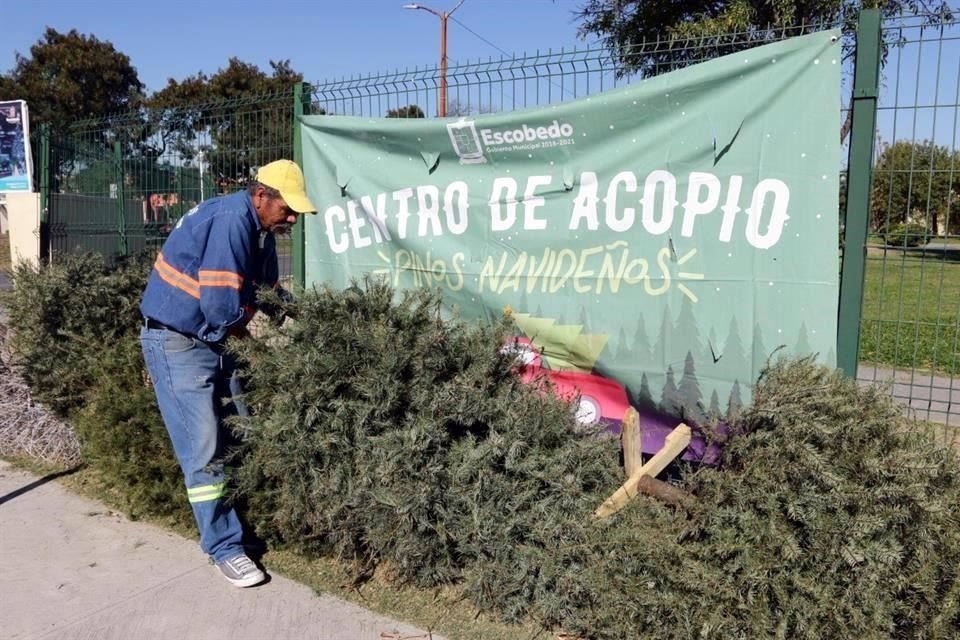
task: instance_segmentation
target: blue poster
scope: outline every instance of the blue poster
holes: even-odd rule
[[[29,138],[29,128],[27,104],[21,100],[0,101],[0,192],[32,192],[32,159]]]

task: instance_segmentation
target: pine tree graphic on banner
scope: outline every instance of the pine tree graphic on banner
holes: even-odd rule
[[[629,348],[627,344],[625,332],[621,327],[616,345],[612,340],[607,340],[597,359],[594,370],[605,377],[621,378],[632,373],[636,365],[629,355]]]
[[[682,403],[674,378],[674,372],[672,366],[668,366],[666,374],[666,379],[661,396],[660,407],[661,412],[677,417],[682,416]]]
[[[638,314],[636,329],[634,333],[632,349],[633,355],[639,366],[647,366],[651,363],[653,355],[648,336],[645,327],[645,323],[642,314]]]
[[[640,389],[636,396],[636,403],[638,407],[652,410],[656,410],[657,405],[652,396],[650,391],[648,379],[646,373],[643,373],[641,377],[641,382]]]
[[[630,369],[638,366],[632,351],[629,346],[625,331],[622,327],[619,331],[617,346],[613,359],[614,364],[619,369]]]
[[[702,359],[697,361],[697,366],[701,377],[705,380],[715,384],[721,370],[722,362],[722,356],[719,360],[717,359],[722,353],[722,349],[717,337],[715,329],[712,325],[709,330],[706,342],[704,345]],[[708,390],[714,387],[706,385],[702,390],[705,395]]]
[[[721,415],[721,411],[719,401],[719,397],[716,390],[714,389],[711,395],[710,403],[708,411],[708,418],[712,421],[716,421],[720,419]]]
[[[735,421],[741,410],[743,405],[740,393],[739,381],[735,380],[729,396],[726,415],[728,423]]]
[[[692,304],[688,297],[683,296],[681,307],[676,324],[674,341],[677,349],[684,349],[693,354],[694,361],[703,361],[703,346],[693,309]],[[675,360],[672,354],[669,361]],[[682,350],[677,356],[682,356]]]
[[[813,353],[813,349],[808,340],[808,331],[804,321],[798,331],[798,339],[794,351],[794,355],[798,357],[803,357],[811,355]]]
[[[528,304],[528,300],[527,295],[526,288],[521,288],[521,294],[517,309],[518,312],[523,313],[529,313]]]
[[[717,355],[722,354],[722,349],[717,337],[716,332],[712,325],[708,333],[707,342],[704,347],[703,364],[714,370],[717,366],[715,359]]]
[[[720,358],[718,362],[720,377],[728,379],[736,379],[740,377],[751,375],[751,364],[748,362],[736,317],[731,317],[727,337],[722,349],[714,356]],[[719,345],[714,347],[719,350]]]
[[[755,324],[754,329],[752,351],[752,361],[751,384],[756,381],[760,373],[766,365],[770,354],[767,350],[763,340],[762,330],[759,324]]]
[[[696,376],[694,356],[691,351],[688,351],[685,360],[684,369],[678,389],[678,397],[683,411],[682,416],[702,424],[705,418],[702,407],[702,396]]]
[[[653,346],[652,360],[652,364],[658,368],[669,362],[668,357],[668,345],[671,340],[673,330],[669,304],[665,304],[659,331],[656,342]]]
[[[589,326],[588,319],[588,315],[585,308],[582,305],[579,319],[579,323],[582,327],[583,333],[587,334],[591,333]]]
[[[594,371],[605,377],[619,377],[623,370],[616,360],[617,349],[612,340],[608,340],[604,345],[598,356],[597,361],[594,366]]]

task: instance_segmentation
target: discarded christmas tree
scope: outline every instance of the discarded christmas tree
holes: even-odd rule
[[[395,576],[424,586],[464,580],[480,604],[507,607],[484,599],[508,595],[506,589],[528,593],[524,577],[511,570],[509,579],[498,573],[501,563],[523,555],[530,575],[545,540],[561,534],[566,522],[586,519],[596,495],[615,488],[619,476],[616,441],[586,438],[578,432],[572,407],[539,389],[521,383],[513,371],[514,361],[500,350],[510,325],[478,327],[441,319],[438,295],[424,290],[407,293],[395,304],[392,288],[372,279],[342,292],[328,289],[306,294],[297,306],[298,321],[269,333],[259,341],[238,345],[241,356],[251,362],[248,400],[255,415],[236,424],[246,443],[238,481],[249,500],[249,518],[263,535],[313,553],[333,553],[357,563],[360,572],[385,564]],[[530,598],[516,599],[524,610]]]
[[[699,471],[686,479],[685,488],[698,495],[697,504],[681,516],[669,514],[657,501],[641,496],[603,527],[589,530],[583,544],[556,547],[553,568],[562,573],[552,581],[565,591],[546,600],[545,619],[592,638],[957,638],[960,627],[960,469],[955,455],[909,425],[883,389],[859,389],[856,383],[806,361],[776,364],[766,370],[756,388],[753,405],[740,414],[720,468]]]

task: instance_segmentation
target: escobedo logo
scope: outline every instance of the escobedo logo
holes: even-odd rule
[[[467,120],[462,118],[456,122],[447,124],[448,133],[455,152],[460,157],[460,164],[480,164],[486,162],[475,125],[473,120]]]
[[[516,151],[538,149],[573,144],[574,129],[572,125],[555,120],[547,126],[530,126],[525,123],[514,129],[482,129],[478,132],[474,121],[463,118],[455,122],[447,124],[448,133],[455,152],[460,159],[460,164],[478,164],[487,162],[483,148],[507,151]]]

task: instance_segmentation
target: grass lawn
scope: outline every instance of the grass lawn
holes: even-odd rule
[[[873,255],[867,257],[861,336],[860,360],[902,368],[931,370],[955,375],[960,373],[960,259],[948,260],[938,253],[924,258],[891,250],[885,256]]]

